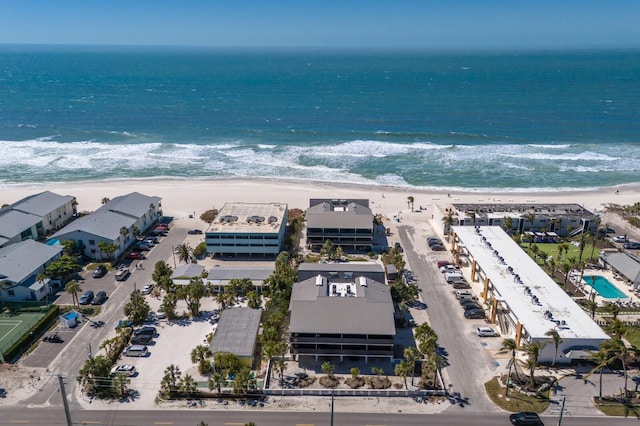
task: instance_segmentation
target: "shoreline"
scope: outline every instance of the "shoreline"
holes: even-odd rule
[[[70,195],[76,197],[79,211],[90,211],[100,207],[102,198],[110,198],[136,191],[148,195],[161,197],[164,214],[181,217],[195,214],[196,219],[206,209],[221,208],[224,203],[231,202],[263,203],[272,202],[288,203],[289,209],[295,208],[307,209],[310,198],[344,199],[355,198],[369,199],[373,212],[393,215],[400,211],[409,209],[407,197],[414,196],[414,207],[427,209],[433,205],[444,205],[454,203],[527,203],[576,203],[596,213],[606,204],[611,203],[626,205],[640,201],[640,184],[605,187],[590,190],[544,191],[527,190],[510,192],[490,191],[456,191],[439,188],[433,189],[350,183],[336,183],[302,180],[265,178],[261,179],[241,177],[215,178],[198,180],[167,178],[110,180],[77,182],[17,184],[0,186],[0,204],[10,204],[30,195],[48,190],[61,195]]]

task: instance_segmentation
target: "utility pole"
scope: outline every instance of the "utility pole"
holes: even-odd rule
[[[72,421],[68,403],[67,398],[67,397],[64,385],[64,378],[63,376],[59,374],[58,377],[60,389],[60,391],[62,398],[65,413],[67,424],[67,426],[73,426],[73,422]]]
[[[331,411],[330,422],[330,426],[333,426],[334,424],[334,420],[333,422],[334,416],[334,390],[332,387],[331,394]]]
[[[563,396],[562,401],[561,407],[560,414],[558,421],[557,426],[561,426],[564,410],[566,398],[566,396]]]

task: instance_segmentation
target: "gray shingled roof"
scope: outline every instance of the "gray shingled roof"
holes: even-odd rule
[[[0,248],[0,279],[6,279],[16,283],[21,283],[30,277],[39,268],[45,263],[58,255],[63,249],[59,246],[51,246],[31,240],[24,241],[12,244],[6,247]],[[26,282],[26,284],[31,284],[31,282]]]
[[[219,322],[214,336],[210,345],[210,349],[214,354],[217,352],[228,352],[240,357],[252,357],[260,323],[262,310],[239,307],[225,309],[220,316]]]
[[[292,291],[290,307],[291,311],[290,333],[331,333],[385,335],[395,335],[394,310],[389,287],[382,283],[368,279],[366,287],[358,285],[358,275],[353,279],[356,297],[335,297],[329,296],[331,281],[324,279],[322,285],[316,285],[316,278],[311,278],[295,284]]]
[[[355,200],[346,200],[347,204],[338,206],[346,210],[343,211],[334,211],[336,206],[332,204],[331,199],[317,204],[313,205],[308,208],[306,214],[307,228],[333,228],[366,229],[373,227],[373,215],[371,209],[363,205],[355,203]]]
[[[30,213],[42,217],[49,213],[73,200],[73,197],[68,195],[65,196],[59,195],[49,191],[45,191],[40,193],[26,197],[16,203],[12,204],[11,208],[17,210],[27,213]]]
[[[380,264],[376,263],[352,262],[348,263],[303,263],[299,265],[297,281],[301,282],[315,276],[319,273],[328,277],[333,272],[337,272],[339,276],[344,276],[344,272],[350,272],[356,275],[364,276],[380,282],[385,282],[385,276],[384,270]]]
[[[104,238],[110,240],[116,240],[120,235],[120,230],[123,226],[128,228],[132,226],[136,223],[136,219],[117,213],[110,211],[97,211],[89,215],[81,217],[72,222],[59,231],[54,234],[51,238],[55,238],[62,239],[69,234],[73,232],[78,231]]]
[[[0,235],[10,239],[24,231],[41,222],[42,221],[42,217],[36,215],[15,210],[9,210],[5,209],[0,215]]]

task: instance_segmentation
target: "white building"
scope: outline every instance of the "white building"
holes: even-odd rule
[[[281,203],[226,203],[219,212],[216,218],[205,232],[205,237],[208,253],[216,255],[229,256],[254,256],[275,258],[284,248],[284,238],[288,216],[287,204]]]
[[[480,281],[484,286],[482,296],[489,309],[491,321],[498,324],[502,332],[506,334],[515,333],[515,339],[519,346],[528,342],[540,342],[544,345],[539,357],[539,362],[552,362],[556,354],[555,347],[551,339],[546,333],[556,329],[561,339],[556,358],[556,363],[567,363],[577,359],[588,358],[591,351],[597,351],[601,343],[609,339],[608,335],[593,321],[589,315],[566,294],[500,226],[455,226],[453,230],[453,244],[458,256],[467,256],[471,265],[471,281]]]
[[[38,280],[38,276],[44,272],[47,266],[61,256],[63,249],[59,246],[51,246],[31,240],[25,240],[0,249],[0,298],[6,302],[35,301],[44,299],[51,291],[48,278]]]

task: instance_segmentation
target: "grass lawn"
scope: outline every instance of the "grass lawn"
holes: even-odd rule
[[[557,261],[559,243],[535,243],[540,253],[544,253],[543,259],[551,256],[555,259],[557,263],[563,263]],[[586,261],[590,260],[593,251],[593,259],[597,261],[599,249],[588,243],[583,250],[582,259]],[[569,258],[573,258],[577,259],[580,253],[580,248],[570,243],[568,253],[563,251],[562,260],[563,261]],[[529,248],[530,244],[528,242],[520,245],[526,252],[530,254]],[[543,261],[539,257],[537,262],[541,264]]]
[[[497,376],[484,384],[488,396],[496,405],[503,409],[511,412],[530,411],[540,413],[546,410],[549,405],[549,389],[541,396],[530,396],[521,393],[515,389],[511,389],[509,397],[505,397],[505,387],[500,386]]]
[[[610,416],[629,417],[640,419],[640,407],[635,405],[624,404],[618,403],[608,403],[606,404],[595,404],[596,408],[606,415]]]
[[[631,344],[637,348],[640,348],[640,327],[636,326],[627,326],[626,332],[625,333],[625,337],[629,342]]]

